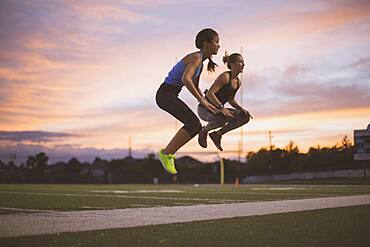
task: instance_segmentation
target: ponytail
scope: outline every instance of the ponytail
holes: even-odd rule
[[[225,51],[225,55],[223,56],[223,60],[224,64],[227,64],[227,68],[230,69],[231,69],[230,63],[235,63],[236,59],[238,56],[242,57],[242,55],[238,53],[234,53],[230,55],[228,55],[227,51]]]
[[[224,64],[228,64],[229,62],[229,56],[226,50],[225,51],[225,55],[223,56],[223,60],[222,58]]]
[[[210,56],[209,61],[207,67],[208,72],[215,72],[215,68],[217,67],[217,64],[214,62],[213,61]]]

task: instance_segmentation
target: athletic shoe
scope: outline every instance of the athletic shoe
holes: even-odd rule
[[[202,130],[199,132],[198,137],[198,142],[201,147],[206,148],[207,146],[207,133],[204,129],[203,127]]]
[[[217,132],[211,132],[209,135],[211,139],[214,143],[217,148],[221,151],[223,151],[223,148],[221,146],[221,138],[222,136],[217,134]]]
[[[175,156],[171,154],[166,155],[166,154],[163,153],[164,149],[161,149],[159,152],[159,158],[163,167],[168,173],[173,174],[177,174],[177,173],[174,162],[175,158]]]

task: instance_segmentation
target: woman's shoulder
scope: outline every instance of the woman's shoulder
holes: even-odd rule
[[[224,85],[228,84],[230,77],[228,72],[226,71],[224,72],[223,72],[219,75],[217,77],[214,83],[218,84],[219,85]]]
[[[186,55],[185,56],[182,60],[185,64],[191,63],[195,63],[198,64],[202,63],[202,56],[200,52],[194,52],[190,53]]]
[[[219,79],[224,81],[227,82],[230,80],[230,73],[229,71],[225,71],[221,73],[218,77]]]

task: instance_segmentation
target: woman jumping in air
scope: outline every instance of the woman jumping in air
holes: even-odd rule
[[[211,139],[219,150],[223,151],[221,144],[221,138],[224,134],[249,122],[250,118],[253,118],[248,111],[242,108],[235,99],[235,95],[241,84],[238,76],[242,71],[243,73],[244,63],[243,57],[239,53],[234,53],[229,56],[226,54],[223,58],[224,63],[226,63],[229,70],[231,71],[226,71],[219,75],[211,86],[210,89],[205,91],[207,100],[220,111],[217,113],[210,111],[201,104],[198,105],[198,114],[201,119],[209,123],[200,131],[198,138],[199,145],[205,149],[207,146],[207,135],[210,130],[222,127],[220,130],[209,133]],[[224,105],[227,101],[233,108],[225,108]]]
[[[194,52],[187,55],[178,62],[172,69],[161,85],[156,94],[156,102],[159,107],[183,123],[184,125],[175,135],[165,148],[159,151],[159,158],[164,169],[171,174],[177,174],[174,162],[176,151],[192,139],[202,128],[200,121],[196,115],[178,96],[184,85],[197,100],[203,108],[215,114],[219,111],[209,102],[205,99],[199,87],[199,78],[203,68],[203,61],[209,58],[208,71],[214,72],[216,64],[212,60],[212,55],[216,55],[220,47],[219,42],[219,37],[216,31],[208,28],[199,32],[196,37],[195,44],[199,51]]]

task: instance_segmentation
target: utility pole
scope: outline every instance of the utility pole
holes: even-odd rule
[[[128,158],[132,158],[132,149],[131,144],[132,146],[131,140],[131,136],[129,136],[128,143],[129,141],[128,145],[129,143],[128,154]]]
[[[272,132],[270,129],[268,133],[269,135],[269,146],[271,152],[272,150],[272,139],[273,135],[272,137]]]
[[[11,161],[15,161],[16,159],[16,153],[11,153],[10,152],[9,157]]]
[[[10,153],[9,155],[10,161],[8,162],[13,162],[15,165],[16,157],[16,153]]]

